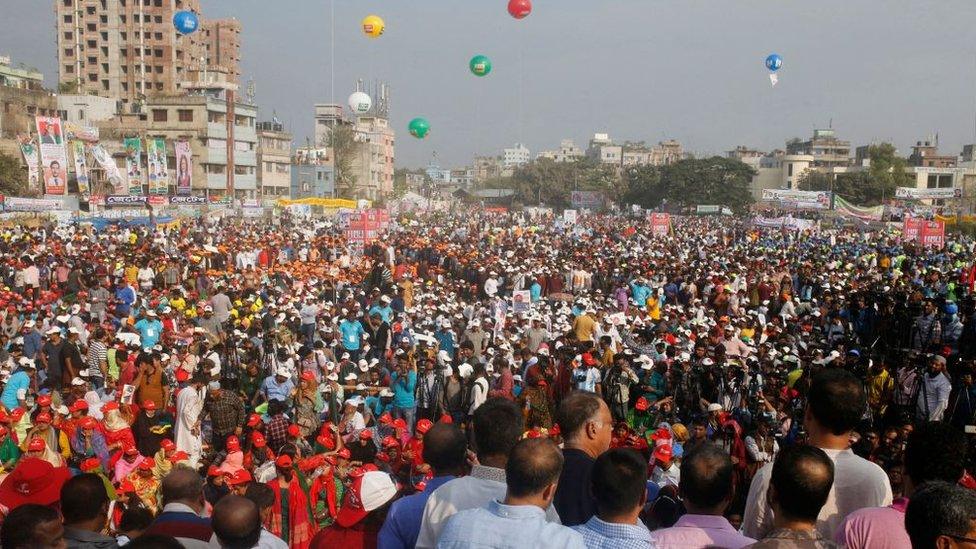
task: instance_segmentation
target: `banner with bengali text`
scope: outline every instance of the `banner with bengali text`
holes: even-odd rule
[[[67,156],[61,119],[57,117],[50,117],[36,116],[35,121],[37,129],[41,163],[44,182],[44,193],[52,195],[62,195],[66,193],[67,185]]]

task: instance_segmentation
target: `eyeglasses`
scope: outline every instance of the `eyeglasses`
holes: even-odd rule
[[[976,544],[976,539],[963,536],[954,535],[952,534],[944,533],[943,535],[950,538],[960,541]]]

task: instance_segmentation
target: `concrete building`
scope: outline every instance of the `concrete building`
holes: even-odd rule
[[[787,142],[787,155],[809,155],[814,157],[813,168],[826,168],[845,167],[851,165],[851,146],[849,141],[842,140],[837,138],[833,129],[815,129],[812,138],[806,141],[794,140]]]
[[[199,0],[55,0],[58,51],[59,81],[63,91],[119,98],[127,105],[144,97],[175,94],[188,71],[207,61],[202,51],[200,32],[182,36],[174,32],[172,20],[177,11],[188,10],[200,13]]]
[[[528,163],[531,159],[531,154],[529,149],[522,143],[516,143],[513,147],[503,149],[502,160],[503,168],[509,168],[509,169],[521,166]]]
[[[184,140],[190,142],[193,159],[193,194],[215,198],[230,197],[244,199],[257,199],[257,136],[256,127],[257,107],[236,100],[236,86],[226,82],[214,82],[210,73],[207,77],[190,72],[190,79],[186,84],[187,95],[159,96],[148,98],[141,113],[122,113],[112,120],[94,123],[100,130],[102,142],[110,147],[110,152],[121,154],[121,140],[125,137],[164,137],[167,141],[168,164],[171,173],[175,173],[175,153],[172,142]],[[175,191],[175,183],[171,181],[171,191]],[[97,175],[93,175],[93,182],[97,182]]]
[[[229,74],[229,81],[239,85],[241,73],[240,66],[241,59],[240,54],[241,41],[240,36],[242,29],[241,23],[235,18],[206,20],[202,22],[200,32],[202,41],[201,45],[208,68],[217,68],[222,69]]]
[[[279,198],[288,198],[292,187],[292,171],[291,162],[292,134],[284,130],[284,125],[275,120],[270,122],[261,122],[257,124],[256,129],[258,141],[257,152],[257,196],[266,200],[275,200]]]
[[[16,138],[20,135],[26,136],[36,133],[34,116],[58,116],[58,99],[53,93],[43,88],[43,75],[34,69],[13,65],[9,57],[0,57],[0,151],[20,157],[19,144]]]
[[[60,94],[57,99],[60,112],[64,121],[83,125],[90,125],[96,122],[109,120],[116,116],[119,106],[117,100],[112,98],[90,95]]]
[[[738,160],[756,169],[760,167],[762,160],[767,154],[764,152],[741,145],[739,145],[734,149],[726,152],[727,158]]]
[[[919,141],[912,148],[912,153],[908,158],[909,165],[915,167],[942,168],[952,168],[956,166],[958,161],[957,157],[953,155],[939,155],[938,148],[938,141],[933,142],[929,141]]]
[[[296,164],[291,166],[290,193],[292,199],[313,198],[332,198],[336,196],[334,169],[331,165],[315,164]]]
[[[535,158],[547,158],[557,162],[572,162],[585,157],[584,151],[576,145],[572,139],[563,139],[558,149],[554,150],[542,151]]]
[[[586,157],[604,164],[611,164],[619,166],[622,164],[623,152],[623,147],[614,144],[607,133],[596,133],[589,143],[586,153]]]
[[[474,159],[474,179],[476,183],[481,183],[490,179],[500,177],[502,170],[501,160],[497,157],[485,156],[476,156]]]

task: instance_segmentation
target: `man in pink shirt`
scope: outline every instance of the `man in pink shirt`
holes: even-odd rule
[[[720,547],[730,549],[737,549],[753,544],[755,540],[742,535],[722,516],[733,497],[733,466],[729,454],[713,443],[705,443],[685,456],[681,466],[679,488],[687,512],[672,527],[652,532],[652,537],[657,547],[705,548],[710,547]]]
[[[905,525],[905,512],[912,492],[924,483],[930,481],[943,481],[955,484],[963,476],[967,447],[964,434],[951,425],[939,423],[925,423],[916,428],[909,437],[904,455],[905,478],[904,483],[904,496],[894,500],[890,506],[865,508],[851,513],[836,531],[835,541],[852,549],[899,549],[912,546]]]

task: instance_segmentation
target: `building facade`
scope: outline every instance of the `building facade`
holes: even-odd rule
[[[34,69],[13,65],[8,57],[0,57],[0,151],[20,157],[19,145],[17,139],[18,135],[26,136],[36,133],[34,116],[58,116],[58,96],[43,88],[43,75]]]
[[[217,19],[203,21],[200,28],[202,53],[205,58],[208,68],[214,68],[222,70],[228,74],[228,81],[239,85],[241,73],[240,66],[241,59],[240,54],[241,41],[240,37],[242,29],[241,23],[235,18]]]
[[[335,198],[335,185],[334,170],[332,166],[319,164],[296,164],[291,166],[290,193],[292,199],[313,198]]]
[[[814,157],[813,168],[831,168],[846,167],[851,164],[851,145],[849,141],[838,139],[833,129],[815,129],[812,138],[806,141],[794,140],[787,143],[786,153],[790,155],[808,155]]]
[[[527,164],[531,159],[530,151],[524,144],[516,143],[513,147],[503,149],[502,160],[503,168],[510,169]]]
[[[909,165],[915,167],[940,168],[955,168],[958,162],[958,157],[954,155],[939,155],[937,140],[934,144],[930,141],[918,141],[912,148],[912,152],[908,159]]]
[[[284,130],[283,124],[274,121],[258,123],[256,128],[258,141],[257,152],[257,196],[266,200],[282,198],[289,198],[292,185],[291,151],[292,147],[292,134]]]
[[[200,13],[199,0],[56,0],[59,81],[63,91],[119,98],[125,105],[150,96],[175,94],[187,71],[206,62],[202,52],[199,32],[183,36],[174,32],[172,20],[177,11],[188,10]]]
[[[583,158],[585,155],[584,151],[576,145],[572,139],[563,139],[558,149],[554,150],[542,151],[535,158],[547,158],[559,163],[564,162],[572,162]]]

